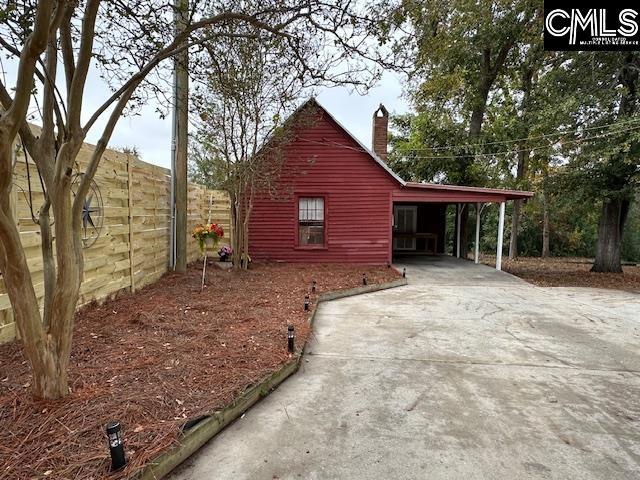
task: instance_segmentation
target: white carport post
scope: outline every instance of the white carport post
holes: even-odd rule
[[[474,258],[475,264],[479,263],[480,233],[481,209],[481,203],[477,202],[476,205],[476,220],[475,243],[475,254]]]
[[[460,258],[461,252],[460,241],[461,235],[460,231],[461,225],[461,204],[457,202],[456,207],[456,220],[457,224],[456,235],[456,258]]]
[[[498,228],[497,245],[496,266],[496,270],[501,270],[502,264],[502,255],[503,243],[504,227],[505,205],[504,201],[500,203],[499,217]]]

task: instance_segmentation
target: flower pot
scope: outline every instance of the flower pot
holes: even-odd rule
[[[206,237],[205,240],[205,244],[208,249],[215,247],[218,240],[211,237]]]

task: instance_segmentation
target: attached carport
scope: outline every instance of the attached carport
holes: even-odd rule
[[[409,252],[417,245],[419,240],[424,240],[427,252],[431,253],[429,245],[436,245],[432,253],[438,253],[439,237],[443,235],[444,229],[443,220],[431,222],[431,231],[418,231],[418,207],[425,204],[446,206],[451,205],[456,205],[456,246],[455,257],[460,258],[462,253],[460,249],[461,215],[464,209],[473,207],[476,213],[475,232],[475,248],[474,257],[475,263],[479,263],[479,246],[482,208],[487,204],[494,203],[499,204],[499,218],[497,228],[496,270],[501,270],[504,233],[505,206],[507,201],[528,199],[533,196],[533,192],[475,187],[407,182],[402,187],[393,192],[392,199],[394,216],[392,228],[393,232],[392,253],[400,251]]]

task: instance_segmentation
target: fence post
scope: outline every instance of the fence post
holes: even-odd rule
[[[134,260],[134,249],[133,226],[133,199],[132,195],[133,177],[133,173],[131,161],[131,155],[127,153],[128,190],[127,188],[128,205],[129,245],[130,278],[130,289],[132,293],[135,292]]]

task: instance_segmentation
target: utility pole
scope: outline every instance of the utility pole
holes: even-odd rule
[[[172,246],[174,270],[182,273],[186,272],[187,258],[187,160],[188,134],[188,107],[189,89],[188,65],[189,57],[186,49],[176,56],[174,62],[175,74],[174,109],[174,157],[172,163],[172,183],[174,200],[173,205],[173,232],[172,239],[174,243]],[[175,17],[177,34],[186,28],[189,8],[188,0],[175,0],[176,13]]]

